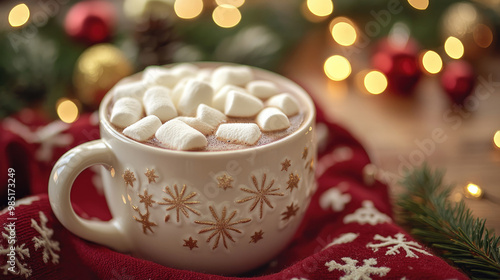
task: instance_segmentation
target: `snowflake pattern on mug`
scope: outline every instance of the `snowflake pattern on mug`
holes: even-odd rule
[[[189,191],[190,187],[186,184],[169,182],[162,190],[164,194],[149,185],[161,183],[160,178],[165,179],[171,177],[160,174],[156,168],[152,167],[144,168],[143,173],[145,177],[137,178],[133,168],[124,168],[121,178],[127,187],[128,194],[122,197],[123,203],[131,205],[132,214],[131,219],[140,224],[143,234],[153,234],[160,225],[154,220],[159,218],[152,211],[156,205],[166,206],[163,210],[165,214],[163,219],[165,223],[173,222],[178,224],[183,221],[206,226],[197,231],[201,235],[206,235],[206,242],[212,250],[222,247],[228,249],[231,242],[237,243],[237,236],[244,235],[247,243],[256,244],[263,240],[265,235],[263,229],[244,232],[241,226],[252,222],[251,214],[255,213],[257,220],[263,221],[267,213],[276,217],[280,229],[294,223],[296,219],[305,209],[301,209],[302,201],[310,199],[309,192],[315,186],[308,186],[314,176],[315,164],[315,159],[312,148],[306,145],[295,157],[282,158],[277,164],[278,176],[271,175],[267,169],[255,170],[249,176],[249,184],[236,185],[238,179],[234,174],[223,171],[212,177],[220,191],[232,192],[239,189],[241,196],[232,202],[238,209],[230,209],[231,205],[226,205],[221,208],[217,208],[213,205],[206,205],[211,202],[195,191]],[[193,251],[200,246],[199,239],[194,236],[188,236],[179,239],[179,245]],[[191,220],[192,216],[203,216],[209,214],[210,218]],[[276,199],[284,199],[283,205],[278,204]],[[206,214],[201,211],[202,206],[207,208]],[[277,205],[281,207],[272,215]],[[237,213],[241,213],[242,217],[237,219]]]
[[[279,188],[271,189],[275,181],[273,178],[270,183],[266,187],[266,179],[267,175],[265,173],[262,175],[262,179],[260,187],[255,176],[252,174],[252,180],[255,190],[250,189],[246,188],[241,188],[241,190],[245,192],[250,194],[250,196],[244,198],[236,201],[238,203],[244,203],[253,200],[253,202],[250,208],[251,213],[256,207],[259,203],[259,207],[260,213],[259,218],[262,219],[263,217],[263,212],[264,202],[269,208],[273,209],[274,208],[271,202],[267,196],[284,196],[283,192],[278,194]]]
[[[166,197],[163,197],[164,202],[158,202],[158,204],[163,205],[167,205],[166,211],[173,210],[171,209],[176,209],[176,221],[180,223],[180,212],[187,218],[189,218],[190,212],[195,214],[199,216],[200,212],[190,206],[191,205],[200,203],[200,201],[190,200],[198,194],[196,192],[192,192],[185,197],[186,187],[185,183],[182,188],[180,194],[176,185],[173,186],[175,194],[173,194],[169,186],[166,186],[164,192],[170,196],[170,198]],[[167,221],[167,218],[164,220]]]
[[[236,228],[237,225],[247,223],[251,221],[251,219],[242,219],[232,222],[231,222],[235,216],[237,211],[236,210],[231,213],[228,218],[226,218],[227,212],[226,206],[224,206],[220,217],[217,214],[213,207],[214,206],[208,206],[214,220],[212,221],[195,221],[196,224],[204,225],[209,226],[199,231],[200,234],[212,232],[205,242],[209,243],[215,236],[215,241],[212,250],[218,248],[220,240],[222,239],[223,244],[226,249],[228,249],[226,238],[233,242],[236,242],[230,232],[242,233],[242,231]]]

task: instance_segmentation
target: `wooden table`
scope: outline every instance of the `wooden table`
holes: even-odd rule
[[[480,186],[486,194],[482,200],[466,199],[466,203],[477,217],[487,218],[487,227],[495,229],[496,233],[500,235],[500,165],[500,150],[493,145],[493,135],[500,127],[500,65],[498,58],[491,58],[485,65],[481,65],[478,82],[482,80],[482,87],[475,97],[475,102],[469,104],[470,112],[460,111],[458,107],[453,108],[441,88],[437,76],[425,76],[419,83],[413,96],[409,98],[402,98],[386,93],[379,95],[371,95],[364,93],[355,86],[354,77],[342,82],[334,82],[328,79],[323,72],[323,63],[327,57],[336,53],[334,47],[326,43],[325,34],[319,31],[310,34],[289,58],[281,71],[284,75],[296,80],[309,90],[320,102],[330,118],[348,128],[363,144],[380,170],[387,175],[392,194],[396,195],[402,188],[396,183],[408,166],[412,166],[425,160],[432,168],[442,168],[446,170],[445,182],[455,185],[453,199],[461,198],[463,187],[472,182]],[[491,87],[486,88],[483,82],[488,80],[499,83],[490,83]]]

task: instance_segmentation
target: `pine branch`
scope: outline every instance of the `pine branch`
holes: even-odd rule
[[[405,177],[402,183],[407,191],[398,198],[398,205],[402,208],[401,217],[403,222],[410,227],[413,235],[438,251],[445,258],[461,269],[473,279],[500,279],[500,237],[496,236],[494,232],[485,228],[485,220],[474,217],[471,210],[467,208],[463,200],[458,203],[452,203],[449,199],[452,188],[448,186],[443,186],[443,172],[431,170],[425,165]]]

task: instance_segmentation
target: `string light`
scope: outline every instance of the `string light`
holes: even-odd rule
[[[8,17],[8,21],[11,26],[14,27],[19,27],[25,24],[28,20],[30,16],[30,11],[26,4],[22,3],[13,7],[9,13]]]
[[[384,92],[388,85],[388,82],[386,77],[383,73],[374,70],[367,73],[364,78],[363,82],[366,89],[369,93],[376,95],[381,93]]]
[[[459,59],[463,56],[464,52],[464,46],[461,41],[458,38],[451,36],[446,39],[444,46],[445,51],[449,57],[453,58],[454,59]]]
[[[429,0],[408,0],[408,3],[414,8],[418,10],[426,10],[429,4]]]
[[[235,7],[231,5],[225,4],[223,4],[216,7],[213,12],[212,17],[215,23],[219,26],[225,28],[230,28],[235,26],[240,22],[241,18],[241,14],[239,10]]]
[[[203,1],[201,0],[176,0],[174,4],[174,10],[176,14],[179,18],[186,19],[192,19],[200,15],[203,9]]]
[[[347,78],[351,73],[351,66],[349,62],[345,57],[339,55],[335,55],[330,57],[325,61],[324,66],[324,71],[325,73],[328,77],[329,78],[334,81],[341,81]]]
[[[316,16],[321,17],[325,17],[331,14],[332,13],[334,8],[333,3],[331,0],[307,0],[306,5],[310,12]]]
[[[68,99],[64,98],[58,100],[56,107],[57,114],[62,121],[66,123],[72,123],[77,120],[79,116],[79,112],[78,107],[76,103]]]
[[[480,198],[483,196],[483,192],[481,188],[477,185],[473,183],[469,183],[465,188],[465,196],[469,198]]]
[[[442,69],[443,63],[441,57],[435,52],[431,50],[427,50],[422,57],[422,65],[423,67],[428,73],[433,74],[439,73]]]
[[[339,44],[343,46],[350,46],[354,44],[357,38],[357,35],[355,27],[350,23],[346,21],[342,20],[341,20],[336,23],[335,23],[331,29],[331,33],[334,40]]]
[[[499,130],[494,134],[493,141],[494,143],[497,148],[500,148],[500,130]]]
[[[478,24],[474,29],[473,34],[473,38],[475,42],[479,47],[484,48],[488,48],[491,44],[493,41],[493,34],[490,28],[484,24]]]
[[[237,8],[241,7],[245,2],[245,0],[216,0],[217,5],[221,5],[226,4],[231,5]]]

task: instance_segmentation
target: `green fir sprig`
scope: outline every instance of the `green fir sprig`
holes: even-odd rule
[[[398,199],[398,205],[402,208],[399,216],[404,224],[411,229],[411,234],[435,249],[441,256],[460,268],[473,279],[500,279],[500,237],[496,237],[494,232],[485,227],[486,220],[474,217],[471,210],[466,206],[463,200],[457,203],[451,202],[449,198],[452,190],[451,186],[443,186],[443,172],[439,170],[431,170],[428,166],[424,165],[406,176],[402,183],[406,190]]]

